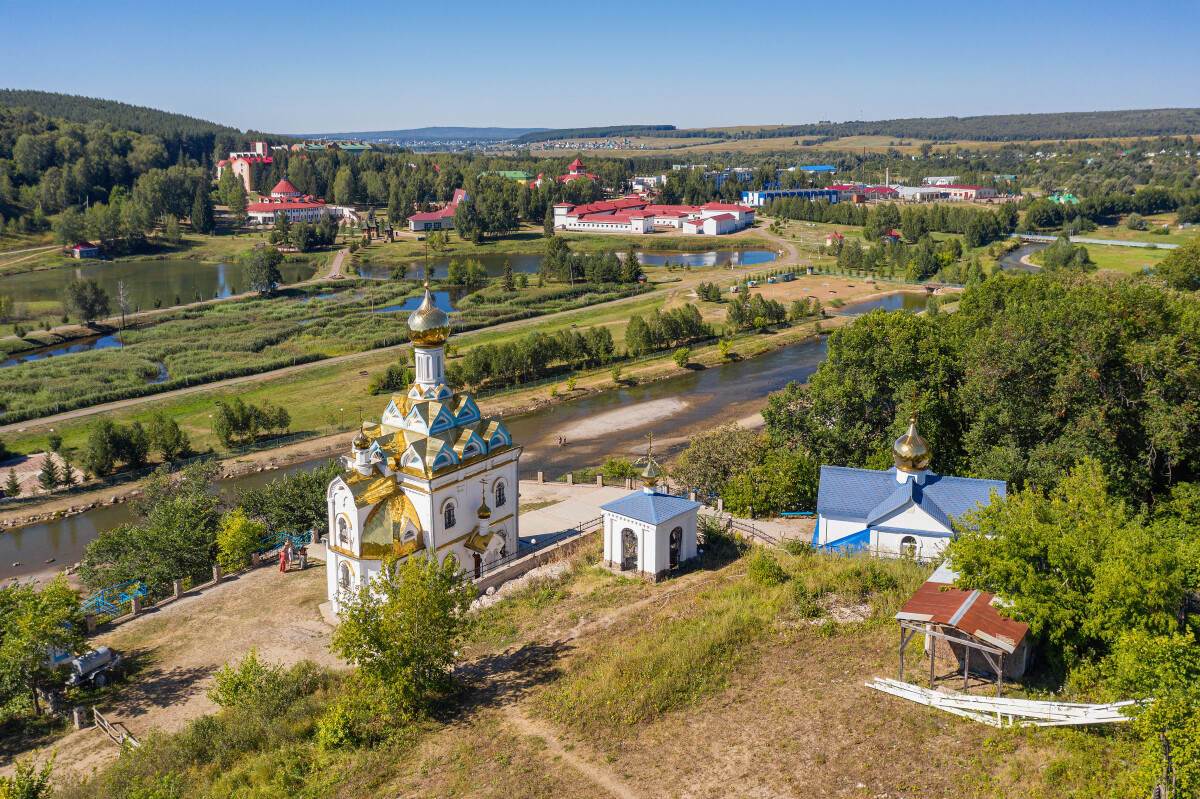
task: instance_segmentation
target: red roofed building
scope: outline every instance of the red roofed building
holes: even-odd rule
[[[96,258],[100,258],[99,246],[86,241],[77,244],[72,247],[72,255],[75,259]]]
[[[248,205],[247,215],[250,222],[256,224],[272,224],[277,220],[279,212],[286,212],[290,222],[304,221],[314,223],[327,214],[331,214],[339,220],[357,221],[358,216],[354,209],[347,207],[326,205],[323,199],[317,199],[303,194],[285,177],[278,182],[272,190],[269,197]]]
[[[836,231],[834,231],[826,235],[825,246],[830,247],[836,246],[843,242],[844,238],[841,234]]]
[[[456,189],[451,201],[444,207],[434,211],[419,213],[411,215],[408,220],[410,230],[415,232],[422,231],[448,230],[453,229],[453,218],[458,205],[468,197],[464,189]]]
[[[582,161],[577,157],[568,168],[568,173],[557,177],[557,181],[564,184],[572,180],[579,179],[588,179],[596,183],[601,179],[597,176],[586,172]],[[539,173],[538,177],[529,184],[530,188],[537,188],[541,183],[544,178],[544,173]]]
[[[899,197],[899,192],[895,189],[888,186],[869,186],[864,189],[863,192],[869,200],[884,200],[895,199]]]
[[[967,200],[973,200],[995,197],[999,194],[994,188],[975,186],[951,185],[939,185],[937,188],[946,193],[950,199]]]
[[[955,639],[968,641],[976,645],[975,651],[970,651],[970,665],[977,671],[992,671],[981,648],[992,650],[991,659],[1000,660],[1005,678],[1016,679],[1023,675],[1032,658],[1027,639],[1028,625],[1002,615],[996,608],[1004,605],[1003,601],[987,591],[955,588],[953,584],[959,575],[943,564],[917,591],[895,616],[896,620],[911,627],[921,625],[925,630],[935,632],[950,639],[949,648],[961,666],[966,664],[966,656],[971,647],[955,643]],[[926,635],[926,650],[933,639]],[[944,644],[938,648],[945,652]]]
[[[703,206],[685,205],[656,205],[636,197],[626,197],[621,199],[574,206],[568,203],[559,203],[554,206],[554,223],[556,228],[581,231],[627,233],[653,233],[655,227],[683,228],[690,220],[698,223],[691,232],[704,232],[709,235],[717,235],[738,230],[753,222],[754,210],[745,206],[723,203],[710,203]],[[704,221],[718,217],[720,221],[706,227]]]
[[[270,196],[274,198],[295,197],[301,197],[301,192],[286,178],[284,178],[276,184],[276,185],[271,191]]]

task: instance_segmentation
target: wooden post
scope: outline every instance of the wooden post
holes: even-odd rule
[[[136,595],[131,598],[131,615],[136,616],[141,612],[142,608],[141,597]]]
[[[963,692],[965,693],[968,688],[968,679],[970,655],[971,647],[967,646],[964,649],[963,684]]]
[[[723,498],[718,498],[717,503],[717,512],[720,513],[724,511],[724,502]]]
[[[1000,664],[997,675],[997,698],[1002,697],[1002,679],[1004,663],[1004,655],[1000,654],[999,658]]]
[[[568,472],[566,476],[566,481],[568,486],[574,486],[574,477],[572,472]]]
[[[905,631],[902,626],[900,629],[899,666],[899,671],[898,680],[903,683],[904,665],[904,654],[906,642],[905,637]]]
[[[935,635],[929,635],[930,647],[930,689],[933,689],[935,676],[936,648],[936,643],[937,639]],[[929,629],[932,633],[932,624]]]
[[[544,484],[545,480],[543,471],[537,471],[537,482],[540,484]]]
[[[599,473],[596,477],[596,483],[597,487],[604,487],[603,475]]]
[[[94,633],[96,629],[96,616],[94,613],[90,613],[85,616],[85,621],[87,632],[90,634]]]
[[[174,597],[177,599],[181,599],[183,592],[183,580],[178,578],[173,581]]]
[[[214,583],[220,583],[222,578],[222,573],[221,568],[219,564],[214,564],[213,569],[213,579]]]
[[[261,555],[256,552],[251,552],[251,566],[254,568],[258,568],[261,564]]]

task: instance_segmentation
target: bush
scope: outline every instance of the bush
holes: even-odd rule
[[[251,553],[258,549],[266,533],[265,525],[248,519],[245,513],[240,507],[223,515],[217,534],[218,554],[218,562],[226,573],[241,569],[249,564]]]
[[[673,359],[679,368],[685,368],[689,361],[691,353],[690,348],[684,347],[676,350],[673,355]]]
[[[751,558],[748,564],[747,574],[757,584],[766,586],[779,585],[787,581],[788,576],[773,555],[766,550],[760,549]]]
[[[607,480],[622,480],[629,477],[637,477],[637,470],[633,463],[626,459],[620,458],[614,458],[610,456],[606,460],[601,470],[603,477]]]
[[[864,599],[872,594],[895,590],[898,588],[898,581],[879,564],[873,561],[865,561],[854,565],[838,573],[833,581],[834,590],[843,596]]]

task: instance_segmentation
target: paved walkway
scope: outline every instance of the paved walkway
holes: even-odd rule
[[[519,528],[521,541],[526,542],[538,536],[556,533],[601,516],[600,506],[629,494],[629,490],[621,486],[569,485],[557,482],[541,484],[534,481],[520,481],[520,502],[527,505],[538,502],[557,501],[554,505],[539,509],[521,513]],[[780,540],[790,539],[811,540],[814,524],[813,519],[738,519]],[[708,514],[717,513],[715,508],[704,506],[700,512]]]

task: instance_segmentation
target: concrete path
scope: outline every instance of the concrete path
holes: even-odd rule
[[[538,536],[556,533],[601,516],[600,506],[630,494],[630,490],[620,486],[568,485],[564,483],[538,483],[534,481],[520,481],[520,502],[527,505],[538,502],[555,501],[554,505],[523,513],[519,517],[520,538],[524,541]],[[811,541],[814,525],[813,518],[797,519],[738,519],[780,540]],[[700,513],[709,514],[718,513],[714,507],[703,506]]]

